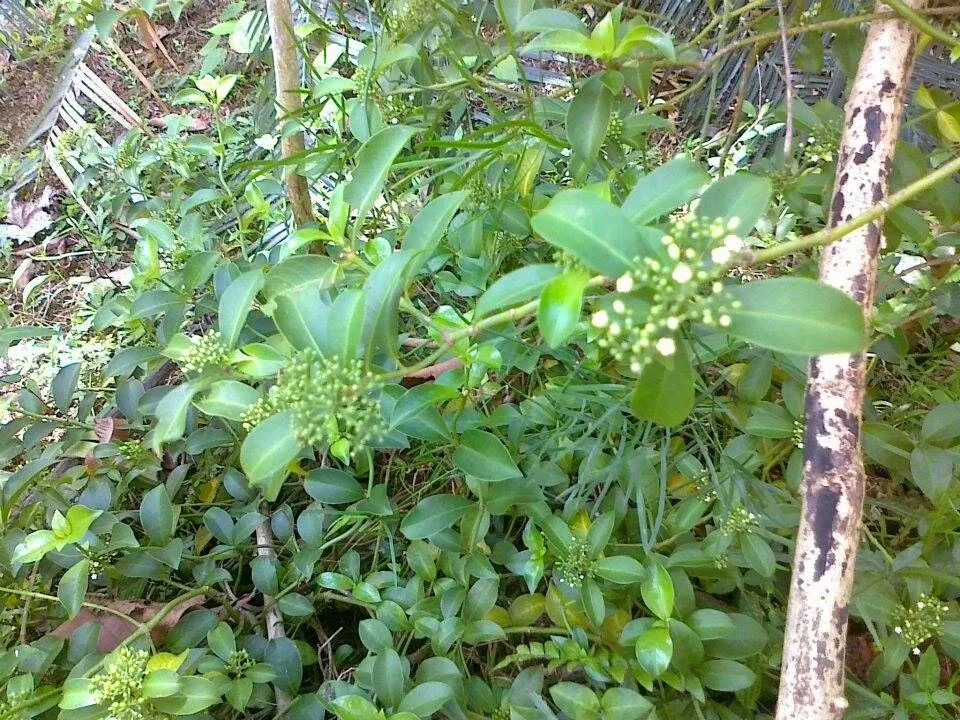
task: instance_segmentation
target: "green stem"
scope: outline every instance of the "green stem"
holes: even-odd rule
[[[49,601],[59,603],[59,598],[46,594],[33,591],[28,591],[15,588],[4,587],[0,587],[0,593],[5,593],[33,599]],[[83,601],[82,606],[88,608],[93,609],[119,617],[138,628],[142,627],[143,624],[126,614],[108,606],[101,605],[94,603]]]
[[[957,157],[920,179],[877,203],[873,207],[848,221],[812,234],[757,251],[745,264],[749,265],[769,262],[797,252],[830,244],[850,233],[876,220],[934,186],[941,181],[947,179],[960,172],[960,157]]]

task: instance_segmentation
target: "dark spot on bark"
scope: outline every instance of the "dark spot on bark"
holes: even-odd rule
[[[881,95],[889,95],[893,93],[897,88],[897,84],[888,77],[886,77],[881,85],[880,92]]]
[[[816,358],[813,358],[809,365],[809,369],[808,374],[810,380],[816,380],[819,376],[820,372],[819,363]]]
[[[839,190],[835,193],[831,207],[831,213],[832,219],[835,223],[839,223],[841,220],[841,215],[844,209],[845,201],[843,192]]]
[[[871,256],[877,254],[879,248],[881,236],[880,229],[877,224],[871,224],[867,227],[866,236],[868,251]]]
[[[839,422],[850,435],[853,439],[859,437],[859,431],[860,427],[859,418],[842,409],[839,409],[835,412]]]
[[[877,181],[872,184],[871,197],[874,204],[878,203],[885,198],[885,192],[884,185],[881,181]]]
[[[848,610],[846,606],[841,606],[837,605],[834,610],[834,620],[838,630],[843,630],[848,618]],[[839,635],[843,636],[842,631]]]
[[[817,670],[817,674],[821,676],[825,675],[831,664],[830,655],[828,652],[827,644],[825,640],[817,640],[815,663]]]
[[[877,104],[867,108],[864,112],[864,117],[865,131],[869,142],[873,144],[878,143],[881,137],[881,127],[884,114],[881,108]]]
[[[873,146],[869,143],[865,143],[855,154],[853,160],[855,164],[863,164],[874,154]]]
[[[822,408],[814,393],[808,393],[806,399],[805,415],[806,421],[804,445],[811,475],[815,477],[821,477],[830,472],[834,466],[834,460],[830,450],[821,446],[818,439],[826,433]],[[815,378],[815,361],[811,366],[811,378]]]
[[[853,120],[857,118],[861,111],[861,108],[858,106],[853,109],[853,110],[851,114],[851,120]]]
[[[833,557],[833,532],[837,514],[837,507],[840,497],[840,492],[832,487],[821,487],[813,493],[806,511],[808,522],[813,531],[814,539],[814,545],[818,551],[818,555],[814,570],[814,579],[819,580],[824,574]]]

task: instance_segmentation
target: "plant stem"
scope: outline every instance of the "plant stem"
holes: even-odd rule
[[[750,265],[769,262],[806,249],[827,245],[874,221],[922,193],[930,189],[940,181],[947,179],[960,172],[960,157],[957,157],[920,179],[880,201],[869,210],[837,226],[824,229],[812,234],[757,251],[744,265]]]
[[[901,0],[884,0],[884,3],[894,10],[894,12],[902,18],[910,23],[921,32],[945,44],[949,47],[957,45],[960,40],[932,23],[916,10],[910,7]]]

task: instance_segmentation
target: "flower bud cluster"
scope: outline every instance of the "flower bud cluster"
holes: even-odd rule
[[[195,335],[190,337],[191,347],[186,351],[182,366],[185,371],[201,372],[207,368],[220,367],[226,365],[231,351],[220,340],[220,333],[209,328],[204,335]]]
[[[720,524],[720,531],[729,536],[747,534],[751,534],[758,527],[758,519],[756,514],[748,511],[742,507],[734,507],[730,511],[726,519],[722,520]]]
[[[310,349],[300,352],[291,360],[281,374],[278,384],[271,388],[267,396],[259,399],[247,409],[242,418],[243,426],[248,430],[254,428],[269,417],[280,412],[292,412],[294,429],[299,440],[305,445],[316,446],[328,445],[342,438],[348,440],[352,453],[367,446],[386,432],[376,395],[381,385],[373,374],[365,369],[361,360],[344,361],[337,357],[325,358],[317,351]]]
[[[610,118],[607,131],[607,137],[612,142],[619,142],[622,138],[624,130],[624,122],[619,113],[613,113]]]
[[[909,606],[902,606],[898,615],[897,624],[894,628],[894,632],[902,637],[908,646],[912,646],[914,654],[920,655],[919,646],[930,638],[934,637],[940,632],[942,624],[949,609],[949,605],[930,595],[925,593],[920,595],[915,603]]]
[[[247,650],[243,649],[239,649],[230,653],[226,662],[226,668],[227,672],[231,677],[238,678],[243,676],[256,662],[250,656]]]
[[[115,652],[107,669],[91,679],[91,687],[98,704],[108,709],[107,720],[143,720],[149,717],[149,711],[144,706],[142,687],[150,654],[144,651],[133,650],[125,646]]]
[[[431,0],[396,0],[392,5],[388,15],[388,25],[393,35],[397,38],[405,38],[422,28],[432,16],[437,4]]]
[[[675,220],[671,234],[661,238],[667,259],[648,257],[636,260],[636,268],[616,279],[616,290],[621,296],[614,300],[609,309],[600,309],[592,315],[591,324],[600,331],[599,346],[608,350],[616,361],[626,364],[634,374],[641,373],[657,354],[668,358],[676,353],[676,333],[686,322],[698,322],[717,327],[728,327],[731,323],[730,311],[740,305],[725,290],[718,278],[723,276],[743,247],[743,240],[732,234],[739,222],[735,219],[725,223],[721,220],[705,221],[694,217]],[[644,298],[642,303],[635,302],[634,292]]]
[[[826,122],[807,138],[807,143],[802,152],[802,162],[811,165],[823,162],[831,162],[836,158],[842,135],[842,122],[838,119]]]
[[[479,171],[470,178],[466,188],[470,192],[465,205],[465,209],[481,212],[493,205],[497,198],[497,194],[494,187],[488,180],[484,171]]]
[[[559,579],[564,583],[575,588],[579,588],[585,580],[592,577],[594,573],[594,564],[588,555],[588,547],[585,541],[578,539],[574,539],[566,555],[559,558],[555,563],[554,571]]]

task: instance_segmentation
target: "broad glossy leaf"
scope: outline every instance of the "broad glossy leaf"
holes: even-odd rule
[[[594,691],[585,685],[569,682],[560,682],[552,686],[549,691],[551,697],[560,709],[564,713],[573,720],[590,720],[601,717],[601,704]]]
[[[396,156],[416,132],[413,128],[402,125],[395,125],[382,129],[367,140],[358,152],[352,178],[344,192],[344,200],[357,210],[359,223],[372,207],[386,180],[391,166]]]
[[[205,384],[197,381],[189,381],[170,390],[158,404],[155,412],[158,422],[151,434],[152,442],[152,447],[155,453],[160,454],[163,444],[180,439],[185,432],[187,416],[193,399],[197,393],[203,390]]]
[[[259,397],[259,392],[250,386],[235,380],[221,380],[213,383],[203,397],[193,403],[199,410],[209,416],[226,418],[235,421],[240,421],[246,411]]]
[[[913,450],[910,456],[910,464],[911,474],[914,482],[928,498],[935,504],[939,503],[954,481],[953,476],[954,462],[950,451],[927,445],[920,445]]]
[[[408,251],[400,251],[391,254],[378,265],[367,279],[364,288],[366,298],[364,322],[364,333],[368,343],[368,356],[379,350],[391,358],[395,357],[398,341],[397,320],[399,299],[408,281],[412,263],[419,253]]]
[[[721,218],[728,221],[736,217],[737,223],[735,233],[743,237],[749,233],[766,211],[772,194],[772,185],[769,179],[743,172],[721,178],[714,183],[702,194],[695,214],[701,218],[708,219]]]
[[[449,494],[441,494],[425,497],[406,515],[401,523],[400,530],[409,539],[423,539],[428,538],[451,526],[461,518],[474,503],[467,498],[461,496]]]
[[[590,42],[590,38],[574,30],[561,29],[547,32],[542,34],[522,48],[523,54],[544,51],[579,54],[594,56],[594,51]]]
[[[336,280],[339,268],[330,258],[318,255],[299,255],[288,258],[271,268],[264,281],[263,295],[268,301],[281,294],[295,294],[307,289],[324,290],[330,288]]]
[[[488,481],[499,481],[520,478],[522,474],[507,449],[497,437],[489,432],[478,430],[466,430],[461,437],[461,445],[456,449],[453,459],[454,465],[464,473]]]
[[[597,77],[584,83],[570,104],[566,118],[566,131],[571,146],[576,155],[588,163],[595,160],[607,134],[613,102],[613,94]]]
[[[584,292],[589,278],[584,272],[570,272],[555,278],[547,283],[541,294],[537,315],[538,327],[544,339],[550,347],[556,347],[566,342],[576,329],[581,316]]]
[[[341,470],[334,468],[317,468],[307,473],[304,483],[304,488],[311,497],[318,501],[333,504],[345,504],[358,501],[364,497],[365,493],[364,487],[351,475]]]
[[[677,344],[677,351],[672,357],[663,359],[657,358],[642,371],[631,397],[631,408],[637,417],[669,427],[677,425],[684,421],[696,405],[696,373],[693,368],[683,342]]]
[[[445,683],[434,681],[429,681],[420,684],[413,688],[401,701],[397,708],[398,712],[409,712],[421,718],[428,718],[439,710],[453,695],[453,689]]]
[[[938,405],[931,410],[924,419],[921,432],[921,436],[925,441],[937,443],[951,441],[960,436],[960,402],[952,402]]]
[[[697,673],[706,689],[724,692],[734,692],[748,688],[755,682],[756,676],[754,672],[741,663],[725,659],[713,659],[704,663],[697,669]]]
[[[408,227],[401,244],[401,249],[423,253],[418,264],[426,262],[437,247],[451,221],[468,194],[465,190],[442,195],[433,199],[422,208]]]
[[[867,341],[863,315],[858,305],[841,291],[811,279],[792,277],[786,277],[752,282],[728,289],[733,298],[741,303],[741,307],[730,311],[731,324],[726,330],[732,335],[762,347],[766,347],[780,352],[813,355],[836,353],[855,353],[863,350]]]
[[[604,720],[641,720],[649,716],[654,707],[652,703],[637,692],[628,688],[620,687],[611,687],[606,690],[601,698],[602,716]]]
[[[373,673],[374,689],[378,697],[384,705],[391,707],[397,705],[402,696],[405,677],[403,663],[398,653],[392,647],[379,652],[374,662]]]
[[[593,270],[611,277],[617,277],[632,268],[636,257],[648,255],[644,251],[639,233],[621,209],[589,191],[572,189],[562,191],[552,198],[546,207],[534,216],[531,222],[534,231],[553,245],[567,251]]]
[[[276,306],[271,317],[281,334],[296,350],[310,349],[321,350],[321,340],[324,335],[324,325],[323,321],[326,317],[326,306],[321,300],[316,290],[306,289],[297,293],[283,294],[273,298]]]
[[[658,29],[646,24],[637,24],[630,28],[617,45],[614,52],[615,57],[621,57],[636,50],[644,51],[646,46],[655,49],[667,59],[672,61],[676,59],[676,54],[673,42],[670,36]]]
[[[534,264],[513,271],[497,279],[478,300],[474,314],[474,319],[478,319],[499,310],[525,302],[538,296],[549,281],[558,276],[560,270],[553,264]]]
[[[294,431],[291,412],[283,412],[269,418],[251,431],[244,440],[240,452],[240,461],[242,469],[251,483],[257,485],[280,473],[285,473],[287,467],[298,455],[302,447]]]
[[[344,358],[359,358],[363,353],[362,339],[364,327],[366,298],[361,290],[348,289],[340,293],[329,308],[325,316],[327,320],[320,341],[324,354]]]
[[[301,684],[303,672],[302,660],[296,644],[288,638],[274,638],[269,641],[264,652],[264,661],[273,668],[276,673],[275,684],[279,689],[291,694],[296,694]]]
[[[625,555],[602,558],[596,561],[595,573],[599,576],[617,584],[630,584],[642,581],[646,575],[646,571],[640,562],[633,558]]]
[[[165,485],[157,485],[144,495],[139,511],[140,521],[152,544],[159,547],[165,546],[170,540],[172,536],[174,523],[174,509]]]
[[[68,569],[61,578],[58,585],[57,596],[70,618],[74,617],[81,610],[87,590],[90,570],[90,559],[83,558]]]
[[[51,383],[51,395],[57,408],[62,412],[67,412],[70,406],[77,387],[82,367],[82,363],[77,362],[65,366],[58,371]]]
[[[253,303],[254,298],[264,284],[264,274],[259,270],[252,270],[237,277],[227,288],[220,299],[218,318],[218,325],[221,336],[220,341],[229,348],[234,348]]]
[[[622,209],[631,221],[639,225],[650,223],[692,200],[709,181],[709,175],[698,165],[689,158],[682,156],[673,159],[640,178],[623,203]]]
[[[666,620],[672,615],[674,606],[674,588],[672,580],[667,570],[658,563],[653,563],[648,566],[646,575],[641,582],[641,595],[645,605],[654,615],[662,620]]]
[[[668,667],[672,658],[673,646],[669,631],[666,627],[652,627],[637,638],[634,647],[636,658],[641,667],[655,678],[662,674]]]
[[[547,32],[555,30],[566,30],[575,32],[587,37],[588,30],[581,20],[573,14],[562,10],[551,8],[535,9],[523,17],[516,27],[516,32]]]

